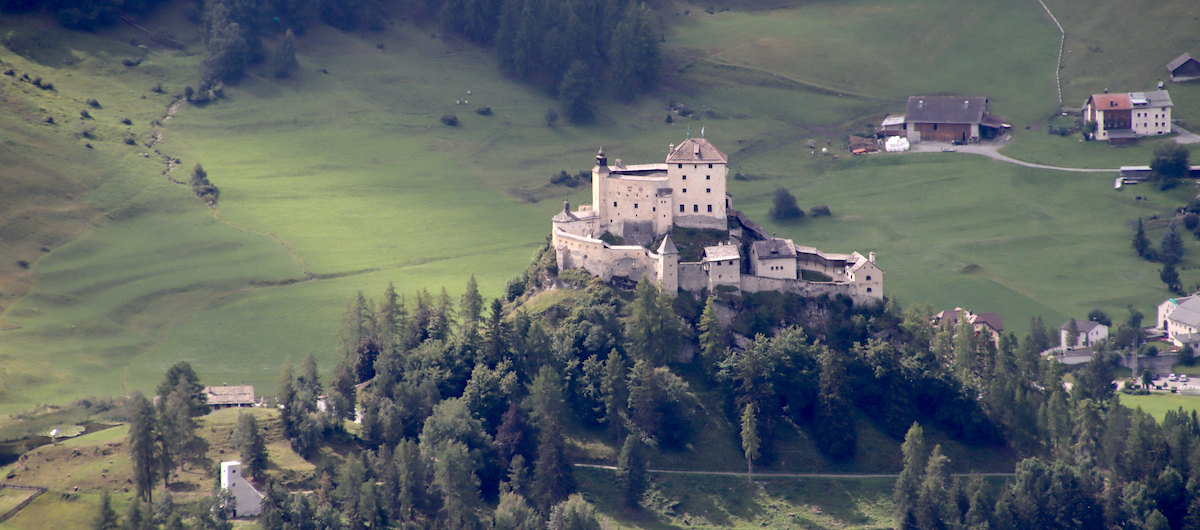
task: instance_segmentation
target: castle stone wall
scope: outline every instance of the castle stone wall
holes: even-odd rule
[[[703,264],[698,262],[696,263],[681,263],[678,265],[679,271],[679,289],[691,292],[699,292],[709,287],[708,274],[703,268]]]

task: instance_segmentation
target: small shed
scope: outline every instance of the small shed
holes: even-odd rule
[[[1167,64],[1167,69],[1170,73],[1172,82],[1182,82],[1200,79],[1200,61],[1192,57],[1186,52]]]
[[[250,385],[240,385],[236,386],[212,386],[204,388],[204,393],[207,399],[207,404],[215,410],[216,409],[235,407],[251,407],[255,405],[255,396],[254,387]]]

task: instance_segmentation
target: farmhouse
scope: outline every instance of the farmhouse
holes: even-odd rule
[[[552,220],[552,241],[559,269],[582,269],[607,281],[621,277],[635,282],[644,275],[661,284],[665,293],[712,291],[723,289],[751,292],[780,291],[810,296],[844,294],[858,303],[882,301],[882,272],[875,264],[874,253],[829,254],[810,247],[797,246],[793,241],[766,235],[760,227],[732,208],[732,200],[726,191],[728,156],[704,138],[688,138],[678,146],[670,145],[664,164],[625,165],[620,158],[611,166],[602,148],[597,155],[592,177],[592,203],[572,211],[568,202]],[[677,227],[719,234],[724,243],[704,247],[699,261],[683,263],[672,235]]]
[[[954,310],[940,311],[931,318],[931,324],[936,327],[943,325],[948,326],[952,329],[956,329],[960,322],[964,321],[969,324],[976,333],[987,335],[992,342],[997,344],[1004,329],[1000,316],[993,312],[979,313],[974,313],[957,306]]]
[[[1082,113],[1084,120],[1096,123],[1095,139],[1106,140],[1113,144],[1127,144],[1135,142],[1138,137],[1168,134],[1171,130],[1171,113],[1172,103],[1168,92],[1164,90],[1157,91],[1104,94],[1092,94],[1083,106]]]
[[[1167,69],[1170,74],[1172,82],[1182,82],[1200,79],[1200,61],[1192,57],[1186,52],[1167,64]]]
[[[218,409],[236,407],[251,407],[255,405],[255,396],[254,387],[249,385],[240,385],[236,386],[209,386],[204,389],[204,394],[207,399],[207,404],[214,409]]]
[[[1060,326],[1060,346],[1064,351],[1074,349],[1077,347],[1086,347],[1094,344],[1098,341],[1108,338],[1108,326],[1092,321],[1071,319]],[[1068,331],[1072,320],[1075,322],[1077,334],[1073,342]]]
[[[932,141],[943,142],[978,142],[982,138],[992,138],[1001,130],[1008,127],[1004,122],[1004,117],[987,114],[987,97],[945,97],[911,96],[908,100],[906,112],[903,118],[907,135],[910,142]],[[896,123],[888,124],[894,128]],[[894,122],[895,118],[889,117]]]

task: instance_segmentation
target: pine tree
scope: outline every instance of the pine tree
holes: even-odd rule
[[[748,479],[752,484],[752,465],[753,461],[759,454],[759,442],[756,412],[753,403],[747,403],[741,418],[741,429],[742,447],[747,461],[748,469]]]
[[[152,530],[154,521],[148,520],[147,515],[143,509],[143,505],[140,499],[135,497],[130,503],[127,509],[126,516],[121,525],[122,530]]]
[[[272,61],[272,65],[275,77],[280,78],[288,78],[298,65],[296,57],[295,37],[292,30],[288,29],[284,36],[280,41],[276,48]]]
[[[1137,227],[1135,235],[1132,242],[1132,246],[1139,257],[1147,258],[1150,247],[1150,243],[1144,229],[1142,220],[1139,216],[1137,223]]]
[[[241,455],[242,463],[248,468],[248,474],[261,483],[266,479],[266,471],[268,464],[268,455],[265,443],[259,430],[257,419],[251,414],[241,413],[238,417],[238,423],[234,435],[235,446]]]
[[[275,397],[276,403],[280,408],[280,419],[285,436],[290,439],[296,437],[298,424],[303,419],[301,411],[296,410],[294,404],[296,400],[295,381],[291,360],[287,359],[281,368],[281,372]]]
[[[565,454],[564,441],[560,426],[556,420],[542,424],[538,450],[538,458],[535,464],[533,487],[534,498],[541,509],[546,513],[555,504],[567,498],[575,489],[572,467]]]
[[[351,420],[355,419],[357,393],[355,388],[356,382],[353,370],[345,359],[336,365],[330,384],[329,402],[332,414],[337,418]]]
[[[818,424],[814,437],[820,450],[824,453],[835,458],[852,458],[856,450],[857,434],[853,408],[846,394],[846,372],[839,353],[826,349],[819,356],[821,367],[819,382],[820,393],[817,415]]]
[[[462,320],[462,325],[479,322],[483,309],[483,299],[478,290],[478,285],[474,275],[472,274],[466,285],[466,289],[460,300],[460,306],[459,315]]]
[[[630,434],[626,437],[618,458],[617,474],[621,484],[625,502],[630,508],[635,508],[639,505],[647,483],[647,463],[644,451],[643,442],[634,434]]]
[[[455,441],[443,444],[434,462],[434,476],[433,485],[443,496],[443,511],[447,528],[463,529],[472,528],[477,525],[475,510],[481,503],[479,497],[479,480],[475,473],[478,464],[465,444]]]
[[[139,392],[135,392],[131,401],[132,418],[128,438],[130,458],[133,469],[133,481],[138,497],[147,501],[153,501],[153,488],[158,476],[159,466],[159,450],[157,442],[157,425],[155,411],[149,400]]]
[[[1182,237],[1178,232],[1174,224],[1172,223],[1167,233],[1163,236],[1158,253],[1158,258],[1162,263],[1172,265],[1178,263],[1183,257],[1185,250]]]
[[[655,366],[660,366],[674,359],[678,352],[682,337],[680,321],[669,298],[661,293],[659,287],[643,275],[635,290],[635,299],[626,334],[629,341],[629,350],[638,356],[638,360],[644,360]]]
[[[953,528],[956,515],[957,507],[951,502],[947,489],[949,476],[947,467],[949,460],[942,453],[940,445],[936,445],[929,458],[921,485],[915,509],[917,526],[923,530],[939,530]]]
[[[893,499],[895,507],[895,517],[901,530],[913,530],[917,528],[916,514],[915,510],[925,467],[927,463],[928,457],[923,435],[923,430],[919,424],[914,423],[906,435],[902,450],[904,458],[904,468],[895,484],[893,495]]]
[[[190,416],[195,417],[207,414],[211,410],[206,402],[207,398],[202,384],[199,377],[188,362],[182,361],[170,367],[166,372],[163,380],[156,389],[156,394],[159,398],[159,408],[165,407],[167,397],[171,393],[181,389],[188,402]]]
[[[1180,277],[1174,263],[1168,262],[1163,267],[1160,272],[1160,280],[1167,285],[1168,289],[1173,292],[1177,292],[1180,291]]]
[[[699,342],[703,361],[709,367],[710,371],[715,370],[716,365],[721,361],[726,347],[726,341],[723,330],[719,324],[716,306],[716,297],[710,295],[707,300],[698,325],[700,331]]]
[[[97,513],[92,522],[91,526],[91,530],[119,530],[121,526],[118,515],[112,505],[111,499],[108,489],[102,489],[100,497],[100,502]]]
[[[1068,322],[1063,346],[1067,349],[1074,349],[1079,343],[1079,329],[1075,319],[1071,318]]]
[[[605,412],[604,421],[615,439],[620,440],[620,433],[628,403],[627,375],[628,369],[623,356],[614,347],[609,354],[605,364],[605,374],[601,384],[601,391],[603,396]]]

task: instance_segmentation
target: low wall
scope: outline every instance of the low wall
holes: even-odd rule
[[[808,297],[815,297],[825,294],[831,295],[842,294],[853,297],[856,304],[864,301],[853,295],[853,286],[843,283],[819,283],[796,279],[786,279],[770,278],[759,276],[741,275],[741,290],[747,292],[775,291],[788,293]]]
[[[46,487],[30,486],[0,483],[0,488],[7,488],[34,491],[35,492],[12,509],[3,514],[0,514],[0,523],[12,517],[38,497],[47,491]]]
[[[1125,356],[1121,357],[1119,363],[1120,365],[1131,369],[1135,377],[1139,376],[1141,372],[1147,369],[1164,376],[1171,372],[1171,366],[1178,362],[1178,354],[1165,354],[1153,357],[1141,356]]]

